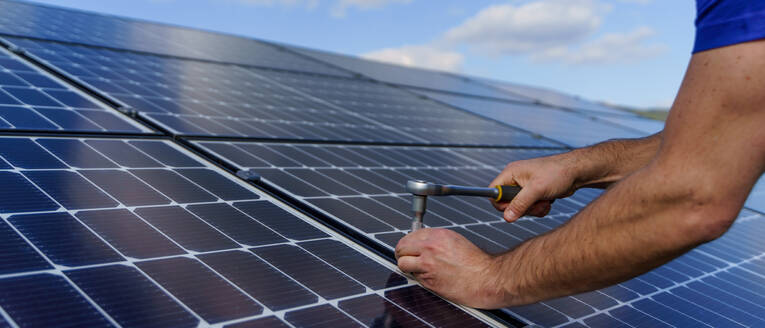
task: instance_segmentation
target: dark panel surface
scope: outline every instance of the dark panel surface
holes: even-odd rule
[[[262,308],[257,303],[240,292],[204,266],[200,262],[186,258],[171,258],[171,259],[142,262],[137,264],[139,268],[204,319],[212,324],[238,318],[256,315],[262,312]]]
[[[115,265],[86,269],[67,271],[66,275],[107,313],[122,326],[141,327],[163,326],[186,327],[196,327],[199,320],[187,311],[144,276],[138,270],[126,266]]]

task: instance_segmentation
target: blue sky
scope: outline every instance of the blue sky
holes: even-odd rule
[[[475,0],[139,0],[46,0],[41,2],[63,6],[225,32],[308,47],[396,62],[445,70],[556,89],[592,99],[639,107],[670,106],[690,57],[694,34],[695,0],[521,0],[499,1]]]

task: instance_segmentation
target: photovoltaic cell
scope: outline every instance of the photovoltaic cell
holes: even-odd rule
[[[145,169],[141,170],[131,170],[130,173],[136,176],[156,189],[164,194],[169,196],[174,201],[181,203],[209,202],[216,201],[217,197],[202,189],[180,175],[173,171],[161,169]]]
[[[370,295],[339,302],[339,307],[344,311],[368,327],[376,327],[385,325],[389,327],[428,327],[426,324],[407,312],[385,299],[377,295]]]
[[[23,176],[14,172],[0,171],[0,184],[4,187],[0,189],[0,213],[30,212],[54,210],[61,207],[33,185]]]
[[[137,264],[140,269],[146,273],[166,289],[208,322],[215,323],[256,315],[262,312],[262,307],[219,277],[199,262],[191,259],[176,257],[176,258],[143,262]]]
[[[229,251],[198,256],[202,261],[272,310],[279,310],[313,303],[317,301],[317,296],[301,286],[294,281],[252,254],[239,251]]]
[[[81,221],[99,235],[121,253],[128,257],[139,259],[143,259],[184,254],[185,252],[177,245],[147,224],[130,211],[122,209],[114,210],[82,211],[75,214]]]
[[[127,206],[156,205],[164,205],[169,204],[171,200],[162,195],[137,178],[127,172],[115,170],[88,170],[79,172],[84,176],[115,199]]]
[[[40,274],[8,278],[0,280],[0,306],[20,325],[32,327],[58,326],[113,327],[111,323],[99,313],[97,309],[73,288],[63,277],[50,274]]]
[[[162,326],[187,327],[196,327],[199,320],[186,310],[134,268],[120,265],[107,266],[66,271],[66,275],[87,295],[100,304],[104,311],[112,317],[118,323],[123,326],[139,327]]]
[[[353,281],[347,276],[333,268],[301,249],[294,246],[283,245],[251,249],[255,254],[264,259],[289,276],[307,287],[319,295],[327,299],[331,299],[358,294],[364,292],[364,287]]]
[[[166,207],[150,207],[137,209],[135,212],[153,226],[167,235],[184,248],[191,250],[200,252],[235,248],[239,247],[233,241],[194,216],[183,208],[176,206],[168,206]]]
[[[289,326],[278,318],[273,316],[262,318],[229,325],[226,325],[225,328],[289,328]]]
[[[119,204],[115,200],[111,198],[81,176],[74,172],[54,170],[55,171],[26,171],[23,174],[64,207],[71,210],[83,209],[104,208],[114,207]]]
[[[42,270],[52,268],[47,262],[5,222],[0,222],[0,248],[2,251],[3,260],[0,264],[0,274],[14,273],[19,272]]]
[[[117,262],[125,260],[105,243],[68,213],[52,213],[17,215],[12,216],[7,220],[33,243],[41,252],[55,264],[73,267],[85,265]]]
[[[186,209],[238,242],[250,246],[254,246],[286,242],[287,240],[265,226],[239,211],[230,205],[222,203],[191,205]]]
[[[297,327],[314,327],[318,328],[353,327],[364,327],[352,319],[335,308],[328,305],[322,305],[305,309],[288,312],[285,316],[285,320]]]

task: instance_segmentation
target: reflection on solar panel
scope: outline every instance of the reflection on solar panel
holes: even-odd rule
[[[571,146],[578,147],[590,145],[611,138],[632,138],[645,136],[646,133],[629,129],[607,122],[598,121],[597,119],[576,113],[535,105],[527,105],[445,94],[446,93],[426,92],[427,96],[443,102],[484,116],[498,119],[508,124],[524,129],[531,130],[549,138],[562,141]]]
[[[482,79],[477,80],[500,89],[508,91],[517,94],[521,94],[534,99],[542,104],[574,110],[592,114],[609,114],[626,117],[637,117],[634,114],[582,99],[578,97],[547,89],[516,84],[500,81],[480,78]]]
[[[499,149],[345,146],[199,141],[198,145],[244,169],[251,169],[262,176],[266,181],[309,206],[313,206],[350,228],[391,249],[411,226],[411,202],[404,190],[405,181],[416,178],[455,184],[481,185],[492,179],[506,162],[549,154],[551,151]],[[738,222],[724,238],[701,247],[655,270],[623,283],[599,290],[524,306],[505,309],[514,315],[543,326],[560,326],[575,322],[591,326],[605,325],[696,326],[706,323],[717,326],[763,325],[763,309],[758,307],[763,296],[751,294],[721,308],[715,299],[725,298],[732,301],[747,288],[763,288],[765,267],[757,267],[765,248],[757,239],[765,230],[765,217],[744,209]],[[569,198],[556,201],[550,214],[546,218],[523,219],[513,224],[505,223],[487,200],[455,197],[447,198],[429,197],[425,222],[427,226],[448,228],[458,232],[489,253],[499,253],[515,247],[525,240],[547,232],[564,223],[584,206],[598,196],[599,192],[584,189]],[[741,318],[740,307],[758,310]]]
[[[484,326],[493,322],[479,320],[417,286],[393,270],[393,265],[363,250],[321,226],[217,169],[167,141],[152,140],[2,137],[0,148],[21,147],[25,152],[2,152],[0,158],[13,166],[0,169],[0,218],[4,262],[0,263],[0,304],[11,321],[20,326],[114,326],[190,326],[258,320],[285,321],[294,325],[331,317],[355,325],[380,320],[425,325],[437,319],[418,314],[406,297],[428,298],[427,304],[417,303],[440,313],[438,320],[454,320],[469,326]],[[102,151],[105,142],[110,148],[128,150],[147,158],[142,162],[127,163]],[[88,158],[99,158],[86,167],[79,166],[80,157],[71,156],[71,152],[81,152]],[[66,309],[68,316],[57,315]]]
[[[206,60],[336,75],[349,76],[348,72],[334,68],[326,64],[284,51],[275,46],[258,41],[229,35],[104,15],[13,1],[0,0],[0,31],[6,34],[50,40],[70,42]]]
[[[515,323],[490,321],[482,313],[452,305],[408,280],[387,260],[366,249],[389,253],[411,225],[411,202],[403,187],[409,178],[468,185],[487,185],[507,162],[565,151],[562,145],[581,146],[611,138],[644,136],[662,129],[662,124],[555,91],[445,73],[402,67],[216,33],[12,1],[0,0],[0,33],[6,42],[0,50],[0,130],[9,135],[0,140],[0,326],[95,326],[358,327],[483,326]],[[765,216],[745,209],[728,234],[644,275],[605,289],[508,309],[505,313],[539,326],[651,326],[765,326],[765,246],[759,239],[765,232]],[[600,193],[583,189],[569,198],[556,201],[549,216],[506,224],[486,200],[461,197],[429,198],[426,225],[455,230],[489,253],[499,253],[562,225]],[[290,202],[292,208],[212,165],[213,161],[230,168],[250,169],[264,178],[260,185]],[[168,139],[128,137],[149,132],[141,123],[158,128]],[[758,184],[746,205],[763,210]],[[102,99],[135,116],[135,123],[95,99]],[[197,150],[206,157],[193,155],[179,144]],[[356,238],[353,243],[336,230]]]
[[[65,85],[41,70],[24,63],[17,57],[4,49],[0,49],[0,130],[78,131],[87,132],[106,132],[139,133],[149,131],[139,125],[122,117],[119,113],[105,107],[93,99],[74,89]]]
[[[533,102],[532,98],[503,91],[497,88],[473,81],[469,78],[452,74],[417,68],[406,67],[362,59],[345,55],[330,53],[316,50],[297,47],[290,47],[290,49],[335,65],[364,75],[377,80],[405,86],[410,86],[433,90],[438,90],[510,100],[522,102]]]

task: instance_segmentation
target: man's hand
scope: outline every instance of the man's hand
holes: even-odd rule
[[[494,257],[488,255],[458,233],[447,229],[421,229],[406,236],[400,240],[396,248],[396,255],[399,267],[402,271],[411,273],[423,286],[452,301],[472,307],[488,309],[501,307],[506,302],[501,281],[502,271],[495,267]]]
[[[571,153],[519,161],[509,163],[497,177],[491,182],[490,187],[501,185],[517,185],[523,188],[511,202],[492,202],[496,209],[504,212],[503,216],[506,221],[513,222],[522,216],[527,215],[542,217],[549,213],[553,201],[557,198],[569,197],[576,189],[575,182],[577,178],[574,162],[571,158]]]

